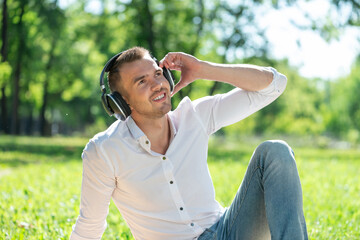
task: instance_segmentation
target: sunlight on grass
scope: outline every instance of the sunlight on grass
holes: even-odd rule
[[[88,139],[77,138],[45,138],[7,137],[1,136],[0,141],[0,214],[0,239],[68,239],[71,231],[71,227],[75,223],[79,209],[82,168],[81,159],[81,152]],[[341,150],[302,148],[296,148],[295,153],[303,189],[305,215],[307,222],[310,239],[360,239],[360,187],[358,173],[360,166],[360,150]],[[211,141],[209,149],[209,167],[215,187],[218,201],[224,206],[229,206],[241,182],[255,146],[243,143]],[[107,228],[102,239],[133,239],[129,230],[114,204],[111,202]]]

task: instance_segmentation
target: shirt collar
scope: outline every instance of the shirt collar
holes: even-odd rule
[[[137,125],[131,116],[130,115],[127,119],[126,123],[129,130],[133,137],[137,140],[138,140],[142,137],[146,135],[142,132],[142,131]]]

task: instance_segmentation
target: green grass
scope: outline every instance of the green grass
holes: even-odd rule
[[[52,138],[18,137],[0,136],[0,239],[68,239],[78,214],[79,208],[82,168],[80,154],[88,139],[76,138]],[[359,181],[360,157],[360,150],[340,150],[305,148],[294,148],[303,189],[305,218],[307,222],[310,239],[360,239],[360,185]],[[247,143],[229,143],[218,141],[210,141],[209,166],[216,190],[218,201],[225,206],[229,205],[240,184],[255,145]],[[108,226],[102,239],[133,239],[130,232],[114,204],[111,203],[108,218]]]

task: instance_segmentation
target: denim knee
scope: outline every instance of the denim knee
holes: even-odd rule
[[[269,157],[273,160],[271,161],[276,161],[282,164],[290,164],[294,163],[294,153],[290,146],[284,141],[282,140],[269,140],[262,143],[258,146],[256,150]]]
[[[263,142],[257,147],[265,150],[285,151],[288,151],[289,149],[291,150],[290,146],[284,141],[282,140],[268,140]]]

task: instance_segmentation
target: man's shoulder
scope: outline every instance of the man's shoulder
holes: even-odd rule
[[[99,147],[103,145],[107,142],[112,140],[114,138],[119,136],[120,135],[121,136],[126,129],[126,123],[123,121],[118,120],[113,123],[105,130],[101,132],[98,133],[91,138],[85,149],[91,146],[97,146]]]
[[[199,104],[202,103],[211,105],[214,100],[221,98],[222,94],[218,94],[214,96],[207,96],[192,100],[187,96],[182,99],[178,106],[173,112],[174,113],[180,112],[181,114],[187,111],[194,112],[198,111],[196,109]]]
[[[193,109],[193,103],[191,99],[187,96],[183,98],[175,109],[171,112],[170,111],[170,115],[174,116],[178,116],[178,117],[187,112],[189,112],[189,110]]]
[[[192,100],[187,96],[185,96],[180,102],[177,107],[176,110],[178,110],[179,108],[179,110],[185,107],[187,107],[191,105],[192,104]]]
[[[180,102],[175,110],[169,113],[169,115],[175,125],[175,127],[180,128],[181,125],[185,125],[186,129],[187,128],[191,126],[195,126],[194,123],[199,119],[196,107],[198,99],[193,101],[188,97],[186,96]],[[193,124],[188,124],[190,120]]]
[[[126,123],[118,120],[109,126],[105,131],[97,133],[94,137],[92,137],[86,145],[82,153],[83,164],[87,166],[87,167],[96,168],[102,169],[102,171],[107,171],[106,174],[112,174],[111,170],[112,168],[112,163],[108,153],[109,146],[111,146],[115,139],[121,137],[122,131],[126,125]],[[104,168],[105,164],[110,167]]]

